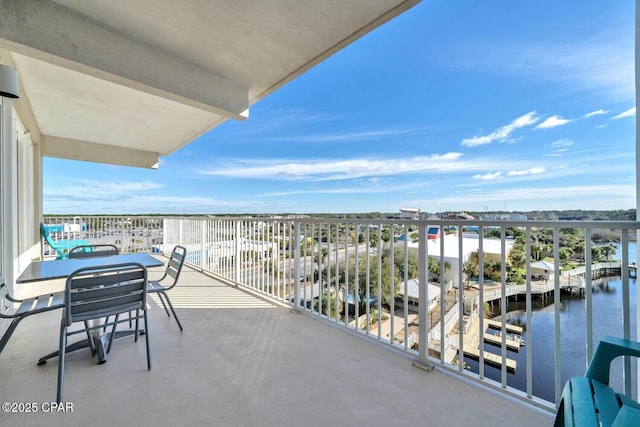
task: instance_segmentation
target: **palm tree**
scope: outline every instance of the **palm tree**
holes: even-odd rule
[[[602,253],[606,260],[609,260],[612,256],[616,254],[616,248],[613,244],[609,244],[601,247]]]
[[[487,270],[490,274],[491,278],[497,281],[501,281],[501,271],[502,265],[500,261],[498,260],[489,260],[486,264],[486,268]]]
[[[432,257],[428,257],[428,263],[429,279],[433,278],[440,282],[441,276],[441,262]],[[451,266],[449,262],[444,263],[445,274],[450,270]]]
[[[479,267],[477,263],[471,260],[469,260],[464,263],[463,270],[464,274],[467,276],[467,280],[471,280],[470,279],[475,276],[478,276],[479,272]]]
[[[509,253],[509,261],[512,267],[517,270],[521,269],[524,267],[526,260],[525,249],[523,245],[519,244],[515,244]]]

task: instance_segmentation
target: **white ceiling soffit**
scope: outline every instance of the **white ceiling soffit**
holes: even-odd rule
[[[355,40],[416,4],[420,0],[271,0],[249,1],[225,0],[52,0],[0,0],[0,62],[17,68],[21,87],[21,98],[13,103],[35,139],[42,143],[42,153],[47,156],[146,167],[156,166],[158,156],[168,155],[229,118],[240,120],[247,118],[250,106]]]

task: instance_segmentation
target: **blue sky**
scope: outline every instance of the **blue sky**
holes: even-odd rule
[[[362,38],[252,107],[248,121],[229,121],[162,160],[158,171],[44,158],[44,213],[174,213],[178,214],[396,212],[402,207],[419,207],[423,212],[504,210],[635,209],[634,2],[589,0],[517,2],[507,0],[456,3],[446,0],[427,0]]]

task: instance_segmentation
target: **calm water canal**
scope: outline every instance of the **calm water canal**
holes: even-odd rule
[[[531,328],[524,333],[527,345],[531,346],[534,363],[532,386],[533,394],[552,402],[555,400],[554,381],[554,307],[552,298],[546,301],[547,306],[542,306],[542,302],[537,299],[533,301],[534,309],[532,316]],[[561,298],[560,326],[562,343],[561,364],[562,385],[570,377],[584,374],[586,367],[586,303],[584,297],[564,295]],[[597,280],[593,292],[593,315],[594,347],[603,335],[622,336],[622,281],[620,277],[608,277]],[[515,374],[508,373],[507,381],[508,385],[524,391],[526,387],[526,347],[521,347],[519,352],[507,351],[507,357],[516,360],[517,366]],[[510,323],[524,325],[526,321],[525,301],[514,303],[509,303],[507,317]],[[636,339],[636,278],[630,278],[629,285],[632,324],[631,329],[632,338]],[[622,391],[622,364],[619,359],[612,366],[612,385]],[[485,377],[501,382],[501,370],[485,364]],[[466,365],[474,372],[478,372],[478,362],[465,357]],[[637,261],[635,241],[629,248],[629,262]],[[500,348],[486,343],[484,350],[500,354]],[[632,378],[635,390],[636,376],[634,371]],[[621,259],[619,247],[615,258]]]

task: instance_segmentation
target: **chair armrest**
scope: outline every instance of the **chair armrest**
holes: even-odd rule
[[[615,337],[606,336],[602,338],[590,363],[585,376],[596,380],[607,385],[609,384],[610,369],[610,365],[613,360],[620,356],[629,356],[640,357],[640,343]]]
[[[625,405],[621,408],[613,422],[611,426],[614,427],[622,427],[635,426],[640,425],[640,410]]]

